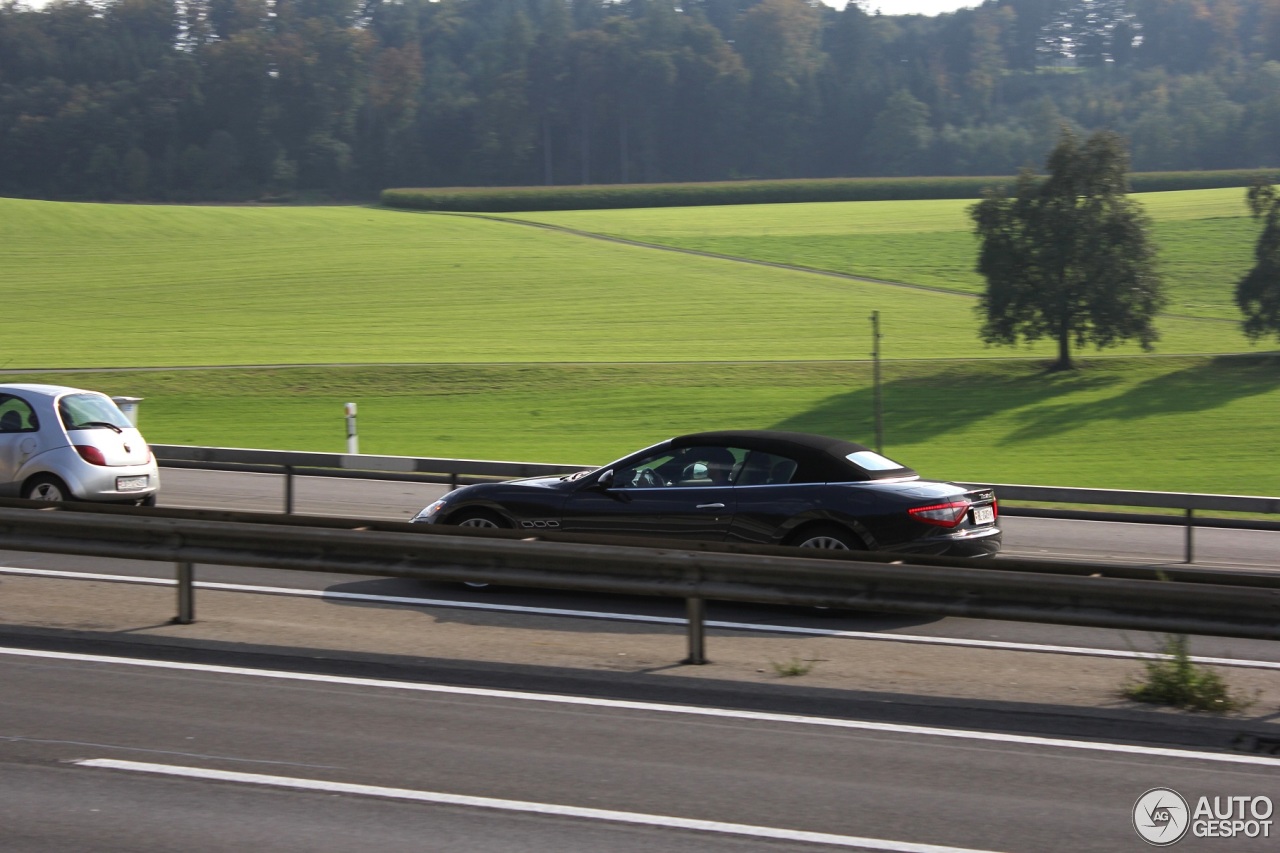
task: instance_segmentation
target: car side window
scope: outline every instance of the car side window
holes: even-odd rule
[[[35,432],[39,427],[38,419],[32,407],[24,400],[18,397],[0,394],[0,433],[12,433]]]
[[[711,487],[732,485],[734,476],[738,473],[740,464],[747,454],[747,451],[720,446],[696,446],[683,449],[677,485],[688,487]]]
[[[645,458],[634,464],[618,471],[614,478],[614,486],[624,488],[643,488],[664,487],[668,485],[664,472],[674,458],[674,453],[665,452],[654,456]]]
[[[748,454],[747,450],[717,446],[695,446],[665,452],[642,460],[618,471],[614,481],[619,487],[628,488],[705,487],[730,485]]]
[[[740,486],[775,485],[789,483],[798,466],[795,461],[783,456],[753,450],[743,462],[734,484]]]

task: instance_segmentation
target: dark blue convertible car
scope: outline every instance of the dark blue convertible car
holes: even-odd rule
[[[915,471],[858,444],[835,438],[779,431],[717,431],[678,436],[634,453],[601,468],[568,475],[472,485],[455,490],[423,509],[412,521],[475,527],[533,529],[798,546],[804,548],[846,549],[973,557],[994,556],[1002,543],[995,492],[923,479]]]

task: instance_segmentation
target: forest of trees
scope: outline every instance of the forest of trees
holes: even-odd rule
[[[1135,171],[1274,167],[1280,164],[1280,0],[987,0],[980,7],[934,17],[874,15],[854,1],[840,11],[812,0],[60,0],[41,9],[5,0],[0,3],[0,195],[65,199],[218,200],[270,197],[371,198],[381,188],[403,186],[487,186],[891,175],[1006,175],[1039,162],[1065,122],[1081,131],[1111,129],[1128,139]]]

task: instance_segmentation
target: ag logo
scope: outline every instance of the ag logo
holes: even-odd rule
[[[1133,808],[1133,826],[1142,839],[1155,846],[1167,846],[1179,841],[1186,833],[1190,823],[1189,809],[1184,798],[1174,790],[1163,787],[1150,789],[1139,798]]]

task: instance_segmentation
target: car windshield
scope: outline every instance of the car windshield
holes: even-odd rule
[[[79,393],[63,396],[58,403],[59,414],[66,430],[77,430],[99,428],[110,429],[117,431],[132,428],[132,424],[111,400],[101,395],[88,393]]]

